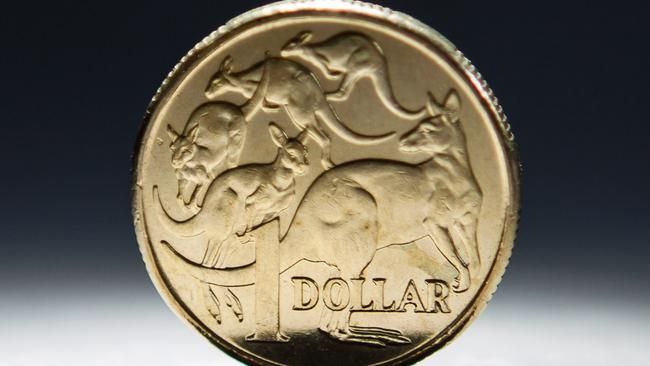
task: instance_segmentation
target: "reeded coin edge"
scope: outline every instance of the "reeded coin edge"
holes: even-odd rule
[[[145,221],[142,199],[143,195],[139,167],[143,161],[144,145],[150,131],[150,123],[159,105],[163,103],[166,96],[172,93],[187,72],[196,66],[202,55],[213,50],[237,33],[254,26],[258,23],[286,15],[333,12],[385,24],[405,31],[425,45],[432,45],[433,51],[443,56],[453,68],[469,82],[472,90],[490,113],[492,123],[501,134],[501,148],[509,163],[510,205],[507,209],[499,250],[488,276],[470,304],[449,327],[442,331],[425,345],[390,360],[383,361],[375,365],[401,365],[421,360],[444,346],[464,331],[467,327],[485,307],[498,287],[510,258],[514,243],[519,216],[519,182],[520,166],[516,152],[516,147],[509,123],[497,99],[485,80],[470,61],[450,42],[435,30],[408,15],[374,4],[348,0],[287,0],[263,6],[249,11],[229,21],[196,44],[174,67],[161,84],[147,108],[139,130],[133,157],[132,180],[132,213],[140,250],[148,272],[157,290],[171,309],[224,352],[237,359],[259,365],[281,365],[235,347],[210,330],[180,301],[163,272],[159,271],[159,264],[151,248]]]

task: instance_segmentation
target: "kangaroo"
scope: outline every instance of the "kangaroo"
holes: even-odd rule
[[[347,141],[358,144],[376,144],[384,142],[391,138],[394,133],[378,136],[367,136],[354,132],[345,126],[325,98],[324,93],[319,83],[312,73],[301,64],[288,60],[270,57],[248,69],[238,72],[233,72],[233,57],[226,57],[222,63],[218,71],[212,78],[206,90],[206,95],[211,99],[219,97],[229,92],[239,93],[250,100],[242,108],[247,117],[260,108],[274,109],[283,108],[297,127],[308,132],[309,136],[315,140],[322,149],[321,163],[326,170],[334,166],[330,156],[330,137],[322,125],[323,123]]]
[[[202,234],[209,240],[202,264],[209,267],[221,266],[227,258],[228,248],[221,247],[228,240],[228,244],[233,243],[234,235],[241,237],[256,227],[278,217],[279,213],[288,207],[295,195],[295,177],[305,174],[309,166],[308,152],[303,143],[307,135],[304,131],[294,139],[288,139],[283,130],[272,122],[268,127],[273,141],[278,147],[278,152],[273,162],[268,164],[252,164],[233,168],[221,174],[210,184],[201,210],[192,217],[181,222],[172,218],[163,207],[158,196],[159,215],[168,229],[185,237],[190,237]]]
[[[418,165],[386,160],[362,160],[345,163],[320,175],[309,188],[297,210],[287,233],[280,241],[280,270],[284,272],[300,261],[324,262],[338,269],[341,278],[360,278],[378,250],[391,246],[408,244],[427,237],[458,272],[453,289],[457,292],[467,291],[471,282],[471,273],[481,268],[476,231],[482,196],[467,158],[465,136],[459,121],[438,117],[426,119],[400,139],[400,150],[405,153],[425,153],[429,157]],[[350,309],[334,313],[326,309],[320,329],[339,341],[375,344],[404,343],[404,338],[399,331],[373,328],[349,327]],[[202,281],[225,286],[238,286],[255,283],[255,265],[226,270],[209,269],[196,265],[189,265],[168,245],[162,254],[177,262]],[[458,105],[458,96],[453,92],[447,96],[446,107]],[[172,226],[169,232],[174,233],[176,229]]]
[[[174,169],[178,181],[177,198],[181,206],[195,211],[199,208],[210,182],[223,171],[235,167],[238,161],[246,134],[246,121],[240,109],[236,106],[229,103],[219,102],[214,102],[199,106],[191,115],[182,133],[177,133],[171,125],[167,125],[167,132],[170,138],[171,164]]]
[[[300,33],[292,39],[282,48],[281,56],[286,58],[295,57],[305,60],[317,67],[327,76],[332,79],[338,78],[342,79],[337,90],[327,95],[328,101],[343,101],[347,99],[356,83],[365,77],[370,78],[380,98],[386,107],[393,113],[402,118],[416,120],[420,120],[428,116],[432,116],[434,112],[426,107],[416,111],[409,110],[400,105],[393,93],[389,78],[387,61],[380,46],[373,40],[366,36],[359,33],[349,32],[341,33],[319,43],[308,43],[312,38],[312,32],[305,31]]]

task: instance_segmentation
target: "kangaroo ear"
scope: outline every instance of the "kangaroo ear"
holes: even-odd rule
[[[189,140],[193,143],[194,143],[197,141],[198,135],[198,124],[197,124],[189,131],[187,135]]]
[[[172,126],[168,124],[166,129],[167,133],[171,139],[171,141],[172,143],[176,141],[179,137],[179,134],[174,130]]]
[[[295,139],[303,145],[305,145],[309,137],[308,131],[305,129],[304,131],[303,129]]]
[[[446,110],[455,112],[459,111],[460,107],[460,98],[455,90],[452,89],[448,94],[445,100],[444,105],[444,106]]]
[[[306,43],[311,39],[313,35],[312,32],[308,31],[303,31],[297,36],[298,42],[301,45]]]
[[[231,73],[233,68],[232,66],[233,60],[232,55],[231,57],[230,55],[225,57],[220,66],[219,71],[220,71],[226,74],[230,74]]]
[[[288,140],[286,133],[278,126],[274,123],[272,121],[269,125],[269,131],[273,142],[279,147],[285,146]]]
[[[455,90],[452,89],[448,94],[445,100],[444,104],[444,108],[446,111],[446,119],[448,122],[455,123],[459,120],[460,102],[460,98]]]

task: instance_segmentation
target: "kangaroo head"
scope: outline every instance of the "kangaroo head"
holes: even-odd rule
[[[312,33],[308,31],[303,31],[298,34],[290,40],[282,47],[281,54],[282,57],[303,56],[304,46],[310,41],[312,37]]]
[[[233,60],[231,56],[227,56],[221,64],[218,70],[211,79],[207,87],[205,93],[210,99],[217,98],[229,92],[239,90],[238,84],[232,74],[233,68],[232,64]]]
[[[453,148],[464,148],[464,135],[456,117],[460,104],[457,94],[452,91],[447,96],[442,106],[437,106],[441,112],[424,120],[412,130],[403,135],[400,140],[400,150],[409,153],[425,152],[433,155],[447,152]]]
[[[169,147],[172,153],[172,160],[171,158],[172,167],[176,169],[181,169],[193,158],[198,150],[198,147],[196,143],[198,136],[198,123],[186,135],[178,134],[169,124],[167,127],[167,132],[171,139],[171,142]]]
[[[460,124],[456,121],[451,121],[446,118],[436,117],[432,117],[424,120],[412,130],[408,132],[400,138],[400,151],[410,153],[414,153],[423,152],[432,155],[447,153],[454,149],[464,149],[465,144],[464,139],[464,135],[460,128]]]
[[[269,123],[269,130],[273,143],[280,148],[275,162],[281,167],[289,169],[296,175],[304,175],[309,167],[308,150],[304,144],[307,137],[307,132],[303,131],[295,138],[289,139],[284,131],[274,123]]]

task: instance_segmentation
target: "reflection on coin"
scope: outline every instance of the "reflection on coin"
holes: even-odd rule
[[[508,124],[489,88],[466,58],[438,33],[406,15],[355,1],[286,1],[255,10],[238,17],[200,42],[168,76],[148,109],[136,155],[133,207],[138,241],[151,278],[172,309],[223,350],[242,361],[257,365],[389,365],[415,362],[443,346],[463,330],[486,305],[502,275],[511,252],[518,210],[518,168]]]

